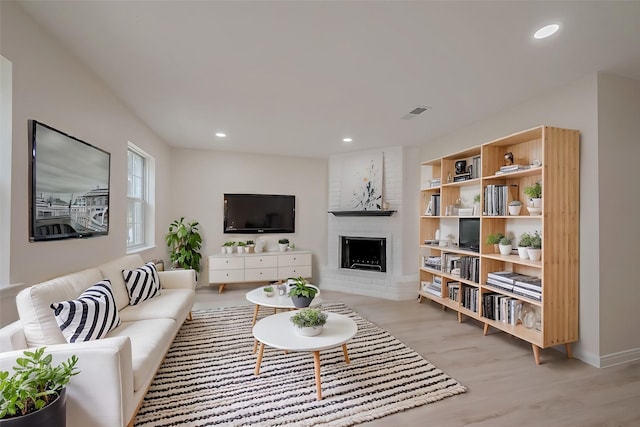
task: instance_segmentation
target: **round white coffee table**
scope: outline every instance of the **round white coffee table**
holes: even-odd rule
[[[285,295],[279,295],[276,288],[273,296],[269,297],[266,296],[263,291],[263,287],[261,287],[248,292],[247,291],[246,298],[247,300],[255,304],[255,308],[251,326],[255,325],[260,306],[265,307],[274,308],[274,313],[276,313],[278,309],[284,309],[291,310],[296,308],[293,303],[290,297],[285,293]],[[312,301],[311,306],[320,304],[324,301],[317,295]]]
[[[262,319],[253,326],[253,334],[256,340],[260,342],[255,371],[255,375],[259,375],[265,345],[287,351],[297,351],[312,352],[314,357],[315,377],[318,401],[322,399],[320,371],[320,358],[319,351],[342,345],[345,362],[350,364],[346,343],[357,333],[357,326],[353,320],[346,316],[334,313],[328,313],[327,321],[320,335],[310,337],[302,336],[295,330],[295,326],[288,320],[295,312],[282,312]]]

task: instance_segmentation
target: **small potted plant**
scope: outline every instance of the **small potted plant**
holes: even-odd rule
[[[519,257],[522,259],[527,259],[529,258],[527,249],[531,246],[531,237],[532,237],[531,233],[527,232],[526,232],[522,234],[521,235],[518,244],[518,248],[517,246]]]
[[[233,253],[234,245],[235,247],[235,242],[233,241],[228,241],[223,244],[223,245],[226,251],[226,253]]]
[[[473,215],[475,216],[479,216],[480,214],[480,198],[481,198],[480,194],[476,194],[474,197],[473,204],[473,210],[474,208]]]
[[[278,242],[280,251],[286,251],[288,248],[289,243],[289,239],[285,238],[281,238]]]
[[[245,251],[248,253],[252,253],[254,250],[255,246],[255,242],[252,240],[247,240],[246,242],[246,246]]]
[[[265,296],[269,297],[273,296],[274,292],[274,290],[272,286],[266,286],[264,287],[263,288],[263,292]]]
[[[509,202],[508,209],[510,215],[515,216],[519,215],[520,213],[521,208],[522,204],[519,200],[511,200],[513,201]]]
[[[322,312],[320,308],[303,308],[290,317],[290,320],[293,324],[300,335],[307,336],[314,336],[318,335],[322,332],[322,328],[326,323],[328,315]]]
[[[533,207],[536,208],[541,208],[542,188],[540,181],[530,186],[526,186],[524,189],[524,194],[528,196],[530,200]]]
[[[289,291],[288,296],[290,296],[295,307],[300,308],[309,306],[318,292],[318,288],[307,283],[306,279],[302,277],[297,277],[295,278],[288,278],[287,282],[289,286]]]
[[[531,237],[530,242],[530,246],[527,250],[528,255],[530,260],[536,261],[540,260],[541,256],[542,239],[539,233],[536,231]]]
[[[498,233],[489,234],[487,237],[486,243],[489,245],[493,245],[495,253],[499,253],[499,247],[498,247],[501,240],[504,236],[504,234],[498,232]]]
[[[45,346],[32,351],[24,350],[24,356],[16,359],[17,366],[13,367],[13,374],[7,371],[0,371],[0,425],[8,427],[39,426],[64,427],[66,423],[66,386],[69,382],[71,377],[80,373],[75,367],[79,359],[74,354],[66,361],[56,366],[52,367],[52,354],[45,355]]]
[[[512,238],[507,236],[503,236],[499,243],[499,250],[502,255],[507,255],[511,254],[512,248]]]
[[[236,244],[238,252],[239,253],[247,252],[246,251],[246,242],[242,241],[238,241]]]

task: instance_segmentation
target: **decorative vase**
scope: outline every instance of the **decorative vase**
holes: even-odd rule
[[[233,253],[233,246],[228,246],[224,248],[226,249],[226,253],[230,254]]]
[[[523,259],[529,259],[527,247],[518,247],[518,253],[520,258]]]
[[[309,307],[313,299],[313,298],[306,297],[302,296],[294,295],[291,298],[293,303],[296,308],[302,308]]]
[[[507,255],[511,254],[512,249],[512,245],[507,245],[499,244],[499,250],[500,254],[505,255]]]
[[[541,249],[528,248],[527,251],[528,255],[530,260],[537,261],[541,259]]]
[[[303,327],[298,327],[296,326],[295,328],[300,335],[310,337],[319,335],[322,332],[323,326]]]
[[[510,215],[515,216],[520,215],[521,205],[509,205],[508,207],[509,213]]]
[[[0,426],[5,427],[62,427],[66,426],[66,388],[64,388],[53,402],[39,410],[23,416],[0,420]]]

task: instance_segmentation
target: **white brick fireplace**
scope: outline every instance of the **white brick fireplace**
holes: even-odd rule
[[[396,300],[416,298],[418,286],[417,223],[418,178],[419,163],[414,153],[409,155],[404,147],[393,147],[382,150],[383,156],[383,202],[388,203],[388,210],[398,211],[389,216],[336,216],[328,213],[328,246],[327,267],[321,269],[321,288],[326,289]],[[386,239],[386,272],[347,269],[341,267],[341,236]],[[353,154],[332,156],[329,161],[329,211],[341,211],[340,200],[342,188],[343,167],[348,163],[344,160],[355,155]],[[409,158],[410,165],[405,164],[405,157]],[[367,155],[370,151],[361,153]]]

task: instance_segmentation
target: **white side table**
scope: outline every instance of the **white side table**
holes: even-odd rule
[[[262,319],[253,326],[253,334],[256,340],[260,342],[260,346],[256,362],[255,375],[259,375],[265,345],[287,351],[297,351],[312,352],[314,359],[315,377],[318,401],[322,399],[320,368],[320,358],[319,351],[342,345],[345,362],[350,363],[346,344],[357,332],[357,326],[353,320],[346,316],[334,313],[328,313],[327,321],[321,334],[313,337],[300,336],[289,319],[295,312],[282,312]]]
[[[247,300],[255,304],[255,308],[251,326],[255,325],[260,306],[265,307],[274,308],[274,314],[279,309],[291,310],[296,308],[291,299],[287,294],[283,295],[279,295],[275,289],[274,291],[274,295],[270,297],[266,296],[263,291],[263,287],[261,287],[248,292],[247,291],[246,298]],[[311,306],[320,304],[324,301],[317,295],[312,301]]]

